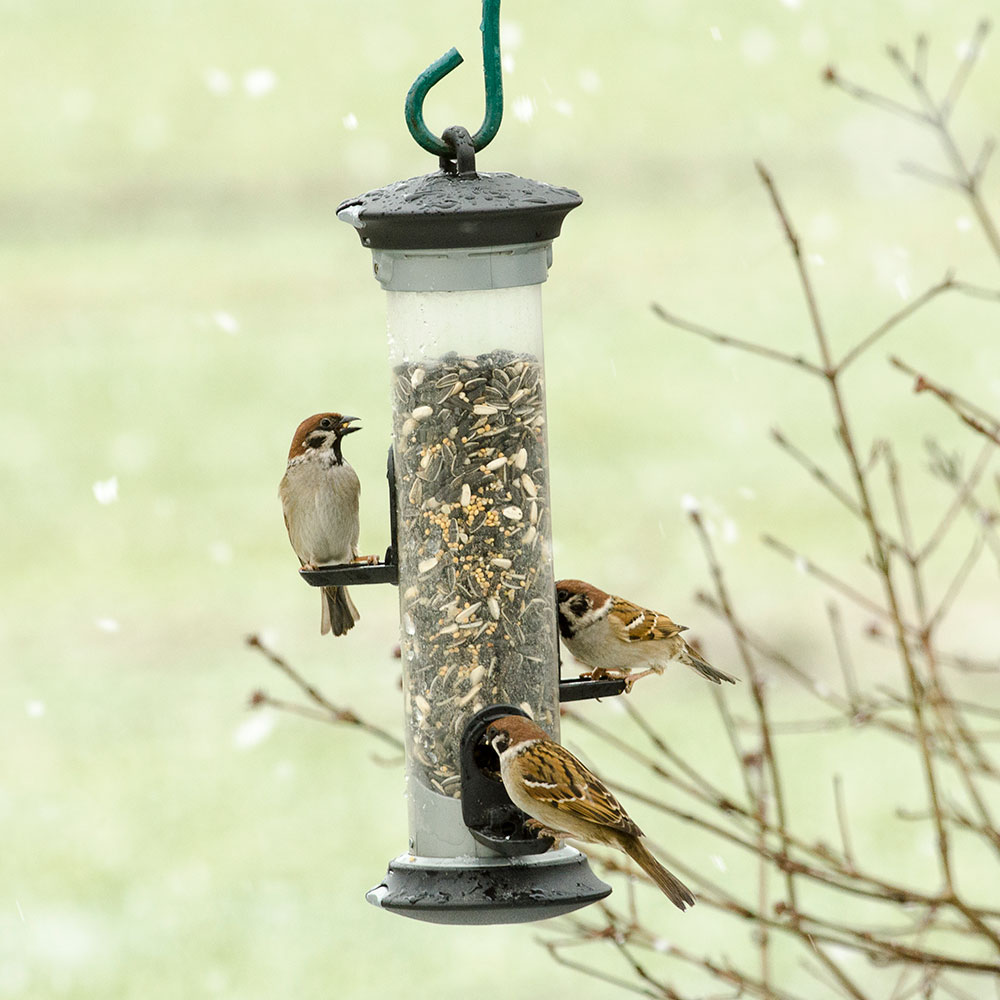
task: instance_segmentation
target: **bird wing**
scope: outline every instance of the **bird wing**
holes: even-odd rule
[[[530,745],[519,755],[520,775],[523,786],[532,799],[540,804],[572,816],[634,836],[642,836],[641,831],[628,816],[613,794],[599,778],[560,744],[549,740]]]
[[[688,627],[676,624],[667,616],[648,609],[644,609],[629,601],[616,597],[608,614],[608,620],[614,633],[621,641],[630,642],[667,639],[677,635]]]

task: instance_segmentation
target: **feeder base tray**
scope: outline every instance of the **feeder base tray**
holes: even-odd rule
[[[569,846],[559,850],[514,858],[427,858],[404,854],[391,861],[384,881],[366,894],[366,899],[374,905],[411,918],[434,923],[459,925],[520,923],[560,916],[607,897],[612,888],[596,877],[590,869],[586,856]]]

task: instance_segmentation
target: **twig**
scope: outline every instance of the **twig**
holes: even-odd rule
[[[861,702],[857,681],[839,609],[836,603],[831,600],[826,605],[828,618],[836,649],[838,662],[840,666],[845,686],[845,692],[852,711],[856,711]]]
[[[943,121],[948,119],[965,85],[975,63],[981,54],[982,48],[991,26],[989,22],[984,20],[978,24],[963,56],[960,60],[953,78],[941,103],[941,113]]]
[[[840,831],[843,853],[847,868],[852,874],[856,870],[847,819],[847,813],[843,798],[843,785],[841,775],[835,774],[833,778],[834,795],[838,824]]]
[[[259,651],[276,667],[294,682],[299,688],[327,714],[329,721],[340,723],[356,727],[389,744],[398,751],[403,751],[403,743],[397,736],[378,726],[362,719],[351,710],[334,705],[316,688],[302,677],[290,664],[267,646],[257,634],[251,634],[246,639],[247,645]],[[285,708],[285,703],[270,699],[267,695],[259,694],[260,703],[268,703]],[[301,708],[288,706],[301,714]]]
[[[915,555],[917,563],[923,562],[938,546],[947,534],[963,507],[968,506],[975,490],[996,452],[991,442],[987,441],[983,446],[969,474],[958,487],[954,498],[924,544]]]
[[[833,66],[825,68],[822,77],[824,81],[834,86],[856,99],[896,115],[924,124],[929,123],[926,115],[918,109],[910,107],[846,79]]]
[[[895,328],[942,293],[957,288],[953,273],[948,272],[942,280],[929,288],[887,319],[846,353],[837,364],[837,373],[842,373],[876,343]]]
[[[953,392],[938,385],[894,355],[889,362],[896,368],[916,378],[914,389],[917,393],[928,391],[943,401],[959,418],[964,423],[977,433],[989,439],[1000,447],[1000,421]],[[992,428],[985,425],[992,422]]]
[[[753,354],[794,366],[815,375],[821,375],[823,370],[801,356],[788,354],[779,350],[723,334],[701,325],[674,315],[657,303],[653,303],[650,308],[660,319],[672,326],[698,335],[722,346],[734,347]]]

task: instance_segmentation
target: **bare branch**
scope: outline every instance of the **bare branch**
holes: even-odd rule
[[[398,737],[376,725],[365,721],[356,715],[352,710],[339,707],[330,702],[319,690],[306,680],[281,657],[267,646],[257,634],[251,634],[246,639],[247,645],[259,651],[276,667],[296,684],[327,715],[327,720],[356,727],[389,744],[398,751],[403,751],[403,743]],[[261,694],[261,703],[269,702],[279,707],[286,707],[285,703],[279,702]],[[300,713],[302,709],[291,709]]]
[[[983,45],[991,27],[990,22],[983,20],[977,26],[958,65],[952,80],[940,105],[942,121],[946,121],[949,118],[975,64],[981,53]]]
[[[914,392],[919,393],[927,391],[941,400],[960,420],[977,433],[989,439],[1000,447],[1000,420],[953,392],[939,385],[904,362],[894,355],[889,361],[893,366],[915,378]]]
[[[834,67],[827,67],[823,73],[823,80],[839,89],[855,99],[879,109],[916,122],[923,125],[932,124],[926,114],[919,109],[910,107],[862,86],[854,83],[843,77]]]
[[[812,374],[822,374],[822,370],[801,356],[792,355],[764,345],[760,345],[724,334],[672,314],[658,304],[654,303],[651,306],[653,313],[669,325],[695,334],[722,346],[732,347],[773,360],[797,367]]]
[[[929,288],[892,315],[845,354],[837,365],[837,373],[842,373],[868,350],[887,334],[942,293],[957,288],[953,275],[949,272],[941,281]]]

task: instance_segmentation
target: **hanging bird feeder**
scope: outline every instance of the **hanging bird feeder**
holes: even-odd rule
[[[621,693],[623,681],[560,681],[552,551],[540,291],[552,261],[552,246],[567,213],[582,202],[577,192],[508,174],[479,172],[475,156],[495,137],[502,115],[498,0],[484,0],[482,31],[488,110],[477,134],[452,126],[438,139],[424,125],[422,104],[429,89],[463,60],[454,48],[425,71],[407,95],[406,120],[416,141],[439,158],[440,170],[368,192],[341,204],[337,212],[372,252],[375,277],[386,292],[388,337],[392,375],[393,439],[389,468],[392,539],[384,563],[302,572],[311,584],[397,582],[399,588],[410,844],[367,897],[374,905],[419,919],[443,923],[519,922],[559,915],[607,896],[611,889],[591,873],[585,856],[568,846],[551,852],[552,843],[527,829],[499,780],[496,755],[482,741],[488,723],[504,714],[525,713],[558,739],[560,701]]]

